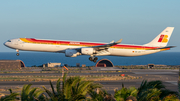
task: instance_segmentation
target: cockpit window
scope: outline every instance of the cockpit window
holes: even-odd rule
[[[11,42],[11,40],[6,41],[9,42]]]

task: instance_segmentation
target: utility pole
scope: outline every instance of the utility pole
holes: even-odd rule
[[[62,67],[62,78],[64,75],[64,67]]]
[[[62,68],[62,78],[64,75],[64,67],[68,72],[68,68],[64,66]]]

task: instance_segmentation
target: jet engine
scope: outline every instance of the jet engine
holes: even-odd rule
[[[81,53],[84,55],[92,55],[94,53],[94,49],[92,48],[81,48]]]
[[[65,50],[65,56],[68,57],[76,57],[77,55],[77,51],[75,50],[68,49],[70,50]]]

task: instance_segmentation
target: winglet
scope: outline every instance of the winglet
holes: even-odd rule
[[[103,45],[95,46],[93,46],[93,48],[100,49],[104,49],[118,44],[122,42],[122,39],[121,39],[116,42],[111,43]]]
[[[114,43],[114,40],[113,40],[109,43]]]
[[[114,43],[118,44],[122,42],[122,39],[121,39],[116,42]]]

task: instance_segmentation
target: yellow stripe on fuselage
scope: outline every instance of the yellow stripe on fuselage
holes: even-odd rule
[[[24,42],[31,43],[31,41],[29,41],[25,38],[20,38],[20,40],[22,40]]]
[[[30,41],[25,38],[20,38],[20,40],[22,40],[24,42],[28,43],[41,44],[47,44],[58,45],[62,45],[75,46],[87,47],[91,47],[94,45],[90,46],[92,45],[81,45],[67,44],[53,43],[48,43],[34,42]],[[110,48],[123,49],[130,49],[143,50],[155,50],[157,49],[153,49],[149,48],[151,49],[147,48],[137,48],[123,47],[115,47],[111,46]],[[169,49],[161,49],[161,51],[167,50]]]

